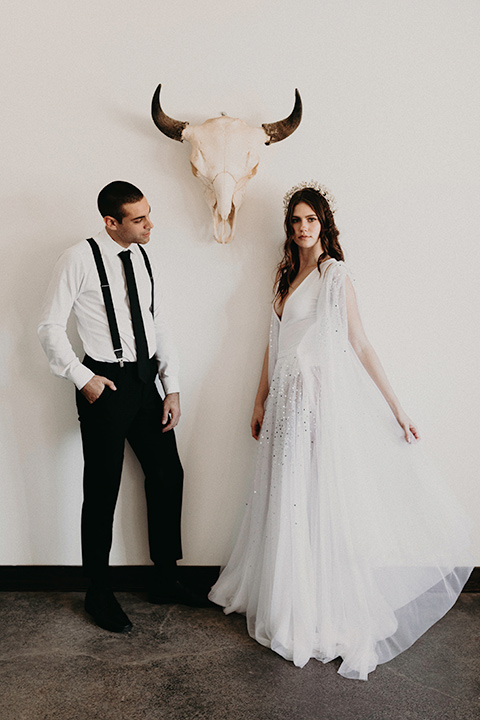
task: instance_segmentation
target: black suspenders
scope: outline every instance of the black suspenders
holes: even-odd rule
[[[111,292],[106,273],[105,267],[99,247],[93,238],[86,239],[92,250],[100,281],[111,336],[115,355],[121,367],[123,367],[123,349],[121,343]],[[154,312],[154,281],[150,262],[147,254],[143,247],[138,245],[143,257],[145,264],[151,283],[151,304],[149,308],[153,318]]]
[[[151,284],[151,304],[149,308],[153,318],[154,314],[154,282],[151,265],[147,253],[141,245],[137,245],[142,254],[148,274],[150,278]]]

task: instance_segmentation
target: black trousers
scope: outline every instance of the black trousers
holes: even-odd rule
[[[76,398],[81,431],[84,460],[84,497],[82,513],[82,550],[84,571],[91,579],[103,581],[108,578],[109,555],[111,548],[114,513],[120,485],[124,454],[125,440],[129,442],[142,467],[145,477],[145,489],[147,505],[149,546],[152,562],[161,567],[169,567],[182,557],[180,526],[183,482],[183,471],[178,454],[173,430],[162,433],[162,420],[163,402],[155,386],[156,361],[152,359],[152,381],[145,384],[137,378],[136,363],[126,363],[122,369],[119,364],[98,362],[87,356],[82,362],[96,374],[107,377],[115,383],[117,390],[113,391],[106,387],[99,399],[90,405],[81,392],[77,391]]]

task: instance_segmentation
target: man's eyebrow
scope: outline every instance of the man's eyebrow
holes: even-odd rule
[[[147,216],[143,215],[145,216],[139,216],[132,219],[132,221],[139,220],[139,219],[143,219]],[[151,213],[151,207],[149,207],[149,213]]]

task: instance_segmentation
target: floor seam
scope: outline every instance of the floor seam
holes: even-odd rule
[[[453,700],[467,703],[472,706],[479,705],[480,707],[480,697],[474,700],[470,700],[453,695],[445,692],[435,687],[431,687],[430,685],[426,685],[419,682],[401,672],[395,670],[391,668],[385,668],[389,673],[399,677],[415,686],[424,690],[429,690],[441,696],[443,696]]]

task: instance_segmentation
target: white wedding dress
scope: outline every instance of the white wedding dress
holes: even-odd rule
[[[248,632],[256,640],[302,668],[312,657],[325,662],[341,656],[340,674],[348,678],[365,679],[375,667],[405,650],[454,604],[472,569],[469,553],[469,523],[454,497],[423,453],[422,444],[409,444],[380,392],[363,367],[348,340],[345,293],[345,263],[330,259],[306,278],[286,300],[281,321],[273,310],[269,354],[269,388],[253,486],[237,543],[209,597],[226,611],[246,614]]]

